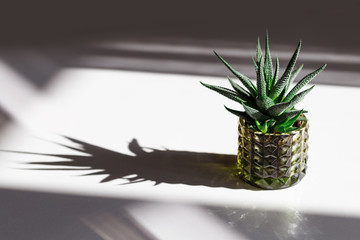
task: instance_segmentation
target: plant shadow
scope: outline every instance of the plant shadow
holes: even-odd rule
[[[79,146],[76,147],[57,143],[56,144],[76,151],[85,155],[51,154],[30,152],[12,151],[7,151],[15,153],[39,155],[60,158],[61,160],[50,162],[28,162],[32,165],[42,165],[45,167],[35,168],[31,169],[52,171],[51,170],[98,170],[91,173],[83,174],[80,176],[93,175],[107,175],[99,183],[112,181],[118,179],[124,179],[128,182],[123,184],[133,184],[146,181],[150,181],[157,185],[162,183],[173,184],[183,184],[195,186],[220,187],[236,189],[260,190],[242,181],[236,174],[236,155],[231,155],[201,152],[179,151],[167,149],[163,150],[141,147],[135,138],[128,144],[128,148],[134,155],[129,155],[104,148],[82,141],[68,137],[64,137]]]

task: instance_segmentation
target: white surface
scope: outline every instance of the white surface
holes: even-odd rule
[[[0,149],[7,150],[48,153],[53,154],[77,154],[50,141],[72,144],[59,135],[69,136],[108,149],[130,155],[127,145],[135,137],[142,146],[159,149],[184,150],[194,152],[209,152],[223,154],[237,154],[237,119],[224,109],[223,104],[237,108],[237,103],[231,102],[200,85],[199,81],[226,86],[227,82],[222,78],[217,78],[104,70],[74,69],[66,69],[56,75],[47,89],[27,104],[26,109],[20,112],[14,109],[13,113],[22,125],[12,124],[2,129],[0,141]],[[353,123],[360,117],[360,109],[356,106],[360,99],[360,88],[335,87],[318,85],[299,106],[309,111],[308,118],[310,119],[309,162],[308,173],[301,183],[291,188],[277,191],[254,191],[217,187],[195,186],[164,183],[154,186],[152,181],[126,185],[117,185],[126,181],[121,179],[105,183],[98,183],[104,176],[78,176],[87,171],[50,171],[25,169],[34,167],[25,163],[42,161],[47,162],[60,160],[53,157],[2,152],[0,156],[0,187],[97,196],[128,197],[143,199],[164,200],[183,202],[271,209],[293,209],[313,213],[320,213],[360,217],[360,196],[355,192],[360,184],[358,174],[360,163],[358,153],[358,142],[359,131]],[[340,131],[343,125],[346,131]]]
[[[238,233],[233,229],[229,228],[226,223],[211,215],[203,209],[191,206],[158,204],[144,204],[142,205],[137,205],[129,207],[127,210],[132,217],[155,236],[159,239],[171,239],[175,240],[190,239],[206,239],[213,240],[211,239],[244,240],[249,240],[251,239]]]

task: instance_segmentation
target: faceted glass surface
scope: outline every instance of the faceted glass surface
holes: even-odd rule
[[[297,183],[305,176],[307,167],[308,133],[309,124],[305,121],[303,125],[299,130],[288,133],[281,133],[277,134],[267,133],[265,134],[249,129],[244,119],[239,119],[238,157],[237,158],[238,174],[242,179],[251,184],[264,189],[279,189],[289,187]]]

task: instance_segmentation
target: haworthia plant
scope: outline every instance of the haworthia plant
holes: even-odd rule
[[[279,61],[277,57],[275,64],[275,69],[273,69],[273,63],[271,58],[268,33],[266,34],[265,45],[265,54],[261,51],[260,38],[258,38],[255,57],[252,59],[254,63],[257,78],[255,85],[249,78],[235,70],[227,61],[214,51],[215,54],[226,67],[239,79],[243,86],[238,84],[228,77],[230,84],[234,90],[218,86],[211,85],[201,82],[201,84],[208,88],[221,94],[226,97],[239,103],[243,106],[244,111],[240,111],[224,107],[230,112],[241,118],[245,119],[252,128],[265,133],[284,133],[292,131],[297,128],[293,125],[297,121],[304,121],[308,120],[304,116],[305,110],[296,110],[295,105],[299,102],[312,90],[314,86],[300,92],[299,91],[326,68],[326,64],[302,78],[290,91],[288,91],[290,86],[301,70],[303,66],[302,64],[294,70],[301,46],[301,41],[300,41],[283,74],[279,78]]]

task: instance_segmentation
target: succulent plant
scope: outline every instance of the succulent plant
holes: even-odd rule
[[[295,109],[295,105],[301,101],[313,88],[314,86],[300,92],[299,91],[321,72],[325,69],[326,64],[305,76],[288,92],[289,88],[303,67],[303,64],[294,69],[301,47],[301,41],[300,41],[285,70],[281,77],[279,77],[279,60],[277,57],[274,70],[269,47],[269,38],[266,33],[265,48],[265,55],[263,54],[260,44],[260,38],[258,38],[255,58],[252,58],[255,67],[257,79],[255,86],[249,78],[232,68],[219,54],[214,51],[215,54],[221,61],[242,83],[243,87],[234,82],[229,76],[228,79],[233,90],[219,86],[211,85],[201,82],[202,85],[224,96],[241,104],[245,111],[240,111],[224,107],[230,112],[246,120],[249,125],[257,131],[275,133],[284,133],[296,130],[299,127],[294,124],[298,121],[307,121],[304,114],[308,111]]]

